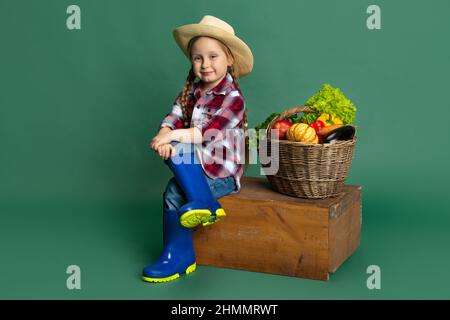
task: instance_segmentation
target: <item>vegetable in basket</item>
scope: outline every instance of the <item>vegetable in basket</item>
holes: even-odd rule
[[[339,140],[352,140],[355,134],[355,129],[354,127],[350,125],[345,125],[347,126],[340,126],[340,127],[333,130],[323,138],[323,142],[326,143],[332,143]]]
[[[308,125],[311,127],[317,132],[322,128],[325,127],[325,123],[322,121],[318,119],[317,121],[310,124]]]
[[[288,140],[293,141],[300,142],[317,144],[318,142],[318,137],[314,129],[308,125],[304,123],[297,123],[293,125],[289,128],[289,129],[286,136]]]
[[[258,151],[259,149],[259,130],[262,129],[267,129],[268,126],[271,121],[282,112],[278,112],[280,113],[272,113],[261,123],[255,127],[256,133],[256,140]],[[284,118],[287,120],[292,123],[296,123],[299,122],[299,118],[301,118],[296,114]]]
[[[272,128],[273,129],[271,130],[278,129],[278,139],[281,140],[285,140],[286,138],[286,133],[288,130],[292,125],[293,124],[289,121],[284,119],[280,120],[279,120],[273,123]]]
[[[343,124],[342,120],[335,115],[333,114],[322,113],[316,121],[321,121],[326,125],[324,126],[335,125],[339,124],[342,125]]]
[[[350,100],[346,98],[339,88],[334,88],[328,84],[324,84],[320,90],[305,103],[305,105],[318,112],[316,114],[310,113],[305,114],[300,118],[300,122],[308,123],[309,124],[315,122],[319,116],[325,113],[329,115],[333,115],[337,118],[341,120],[343,125],[351,124],[355,120],[356,108]],[[333,122],[332,124],[338,124]]]

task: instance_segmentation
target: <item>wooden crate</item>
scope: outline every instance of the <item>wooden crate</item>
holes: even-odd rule
[[[303,199],[284,195],[273,191],[265,177],[243,177],[241,192],[220,198],[219,201],[228,215],[217,223],[207,227],[196,227],[194,233],[194,245],[198,264],[292,276],[323,280],[329,280],[329,272],[335,272],[338,268],[359,246],[361,222],[361,186],[345,186],[344,193],[336,197],[318,200]]]

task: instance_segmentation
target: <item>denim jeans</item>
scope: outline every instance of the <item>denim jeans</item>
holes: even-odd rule
[[[179,185],[174,176],[169,181],[164,192],[163,198],[165,207],[174,210],[179,210],[183,205],[187,203],[187,199],[184,192]],[[236,190],[236,186],[234,178],[231,176],[223,178],[219,178],[213,179],[209,177],[203,172],[203,173],[210,188],[212,195],[217,199],[226,195],[227,195]],[[179,150],[179,148],[188,148],[182,150],[190,150],[194,151],[194,144],[185,144],[177,142],[170,143],[175,147],[175,150]],[[200,162],[197,156],[196,152],[194,152],[195,156],[195,161],[196,165],[200,165]]]

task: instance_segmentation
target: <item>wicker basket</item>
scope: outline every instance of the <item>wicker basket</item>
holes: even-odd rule
[[[297,142],[285,140],[277,140],[279,143],[279,171],[274,175],[266,175],[271,186],[280,193],[302,198],[324,198],[336,196],[341,193],[352,162],[356,140],[356,135],[352,140],[342,141],[331,143],[317,144]],[[270,144],[274,141],[270,139],[270,133],[273,123],[294,114],[302,112],[307,113],[316,113],[309,108],[301,106],[289,109],[281,113],[270,122],[266,131],[267,152],[270,157]],[[270,164],[262,165],[263,169],[269,166]]]

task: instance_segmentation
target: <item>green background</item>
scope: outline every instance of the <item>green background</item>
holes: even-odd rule
[[[22,1],[0,0],[0,298],[57,299],[99,298],[104,299],[336,299],[450,298],[449,199],[448,193],[449,163],[448,139],[450,52],[450,1],[360,1],[287,1],[238,0],[224,1],[105,1]],[[141,267],[158,257],[162,245],[161,220],[162,194],[171,174],[158,156],[148,148],[148,144],[184,83],[190,65],[172,38],[172,30],[180,25],[197,22],[206,14],[214,15],[230,23],[253,51],[255,61],[253,73],[239,81],[247,101],[249,127],[257,125],[269,114],[303,103],[325,83],[338,87],[357,107],[358,143],[348,182],[363,187],[363,221],[360,247],[327,282],[202,266],[188,278],[161,285],[148,284],[140,280]],[[82,273],[82,290],[66,289],[66,267],[72,264],[80,266]],[[366,9],[371,4],[380,5],[382,13],[382,30],[368,30]],[[81,30],[67,30],[66,9],[72,3],[81,7]],[[381,267],[381,290],[368,290],[366,268],[373,264]],[[252,165],[246,175],[259,176],[259,165]]]

